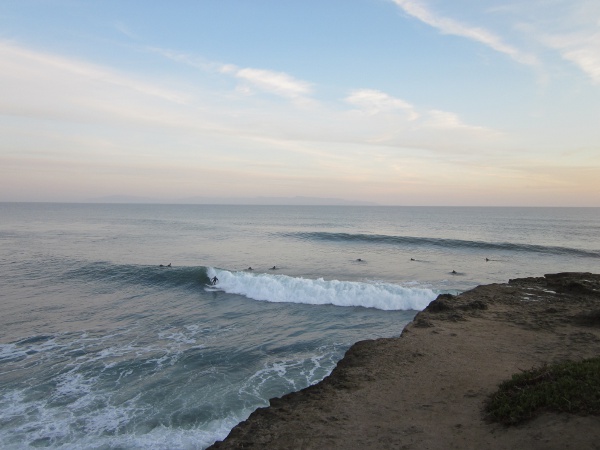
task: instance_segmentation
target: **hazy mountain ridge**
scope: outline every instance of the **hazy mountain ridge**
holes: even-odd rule
[[[198,197],[200,196],[172,199],[159,199],[155,198],[121,195],[106,196],[86,199],[85,202],[92,203],[132,203],[155,204],[200,204],[223,205],[313,205],[332,205],[373,206],[378,204],[374,202],[359,201],[334,198],[306,197],[300,196],[290,197]]]

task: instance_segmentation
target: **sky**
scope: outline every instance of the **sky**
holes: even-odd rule
[[[600,0],[169,0],[3,0],[0,4],[0,201],[83,201],[117,195],[169,202],[184,198],[320,197],[390,205],[489,206],[600,206]]]

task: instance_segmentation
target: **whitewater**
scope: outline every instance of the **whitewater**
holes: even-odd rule
[[[209,287],[208,291],[221,290],[227,293],[238,294],[251,299],[276,302],[300,303],[314,305],[358,306],[388,310],[423,310],[436,295],[431,289],[421,288],[408,288],[393,284],[380,282],[372,283],[333,280],[327,281],[321,278],[314,280],[290,277],[284,275],[252,274],[219,270],[210,267],[208,271],[209,278],[217,276],[219,281],[217,285]]]
[[[8,449],[36,448],[87,449],[201,449],[226,436],[231,428],[271,399],[318,382],[330,373],[346,350],[358,340],[398,336],[407,323],[440,293],[461,291],[479,284],[562,271],[600,271],[600,248],[595,244],[600,227],[600,210],[592,208],[450,208],[294,207],[158,205],[10,204],[0,204],[0,447]],[[209,280],[216,276],[219,281],[214,287]]]

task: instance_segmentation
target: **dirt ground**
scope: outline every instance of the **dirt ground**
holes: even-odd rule
[[[548,363],[600,356],[600,275],[585,273],[561,273],[542,277],[511,280],[507,283],[481,286],[456,296],[443,295],[434,301],[407,326],[400,337],[359,342],[352,346],[329,377],[316,385],[271,401],[269,407],[258,409],[245,421],[236,426],[225,440],[214,444],[213,449],[461,449],[600,449],[600,417],[545,413],[523,425],[508,427],[487,422],[483,410],[484,402],[500,383],[515,373]]]

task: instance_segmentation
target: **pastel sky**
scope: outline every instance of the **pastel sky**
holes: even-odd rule
[[[169,201],[189,197],[323,197],[401,205],[600,206],[600,0],[183,0],[173,1],[133,0],[3,0],[0,4],[0,201],[78,201],[112,195],[129,195]]]

